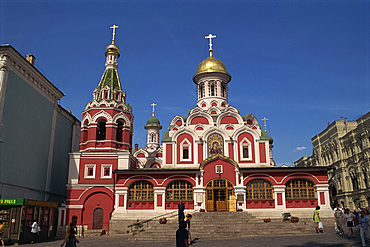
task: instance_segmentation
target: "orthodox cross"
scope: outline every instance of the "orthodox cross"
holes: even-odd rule
[[[114,25],[111,27],[109,27],[113,29],[113,35],[112,42],[114,45],[115,37],[115,29],[119,27],[119,26]]]
[[[209,43],[210,49],[208,50],[212,50],[212,46],[213,46],[212,42],[212,38],[216,38],[216,35],[209,34],[209,35],[204,37],[207,39],[209,39]]]
[[[152,116],[154,116],[155,108],[155,106],[158,104],[152,103],[151,105],[153,108],[152,112]]]
[[[264,118],[260,120],[264,121],[264,126],[266,134],[267,133],[266,126],[266,121],[269,120],[269,118],[268,120],[265,116]]]

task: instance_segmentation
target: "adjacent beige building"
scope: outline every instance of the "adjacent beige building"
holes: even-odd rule
[[[370,171],[370,112],[369,112],[355,121],[347,121],[347,119],[335,121],[329,125],[326,129],[312,138],[313,150],[312,156],[308,157],[301,157],[298,161],[294,162],[296,167],[321,166],[328,166],[328,178],[332,207],[338,203],[343,207],[353,209],[359,207],[365,207],[370,206],[370,178],[369,180]]]

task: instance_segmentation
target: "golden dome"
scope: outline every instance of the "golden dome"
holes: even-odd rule
[[[226,74],[227,76],[231,78],[230,74],[227,71],[227,69],[224,63],[220,60],[213,57],[212,51],[210,51],[210,56],[206,59],[204,60],[198,65],[196,73],[193,78],[193,79],[197,76],[201,74],[208,73],[212,73],[214,72]]]
[[[113,43],[109,45],[108,45],[106,49],[107,53],[106,51],[106,55],[108,53],[119,53],[119,49],[118,46]]]

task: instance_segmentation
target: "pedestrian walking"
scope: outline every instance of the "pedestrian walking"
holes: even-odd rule
[[[181,221],[179,224],[179,228],[176,232],[176,247],[188,247],[188,233],[186,229],[186,223],[185,221]]]
[[[351,211],[347,208],[345,211],[344,217],[346,221],[348,229],[348,239],[352,238],[351,237],[352,234],[353,238],[355,238],[355,236],[353,230],[354,222],[355,218],[356,218],[354,214],[350,212]]]
[[[76,221],[72,221],[70,225],[69,233],[68,238],[66,245],[66,247],[74,247],[78,246],[75,244],[79,243],[79,241],[76,237],[77,231],[76,225]]]
[[[340,236],[344,234],[343,226],[344,220],[344,213],[343,211],[339,206],[338,204],[334,210],[334,220],[336,224],[339,231],[339,234]]]
[[[364,211],[361,211],[360,213],[360,217],[359,221],[360,225],[360,234],[362,245],[364,247],[366,247],[365,237],[366,235],[366,231],[369,225],[369,221],[367,216],[366,216]]]
[[[321,220],[319,214],[320,206],[317,206],[315,210],[314,209],[314,213],[313,218],[316,224],[316,233],[320,233],[319,232],[323,233],[323,231],[324,230],[320,229],[320,224]]]
[[[4,232],[4,228],[5,222],[4,222],[0,224],[0,239],[2,246],[3,247],[4,247],[4,242],[3,238]]]
[[[179,225],[183,220],[184,222],[185,215],[184,217],[184,212],[185,206],[181,198],[180,201],[178,204],[178,217]]]
[[[192,215],[188,214],[186,216],[186,221],[185,219],[186,224],[186,228],[188,232],[188,245],[191,245],[192,243],[191,235],[190,226],[190,221],[192,217]]]
[[[71,225],[74,225],[75,227],[75,231],[77,235],[77,220],[78,218],[75,214],[73,217],[72,215],[71,223],[69,224],[68,224],[66,233],[63,243],[62,242],[61,247],[63,247],[66,242],[67,244],[69,237]],[[74,224],[71,224],[73,223],[74,221]]]
[[[36,220],[33,220],[33,222],[31,226],[31,231],[32,239],[31,244],[38,242],[38,236],[39,228],[38,224]]]

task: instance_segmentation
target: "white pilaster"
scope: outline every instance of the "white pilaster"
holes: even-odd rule
[[[165,194],[166,188],[164,187],[154,187],[154,210],[165,210]],[[161,195],[162,197],[162,202],[162,206],[158,206],[158,196]]]
[[[274,184],[273,189],[275,204],[275,209],[286,209],[286,205],[285,190],[285,185],[275,185]],[[278,205],[278,194],[281,194],[282,196],[282,204],[284,205]]]

